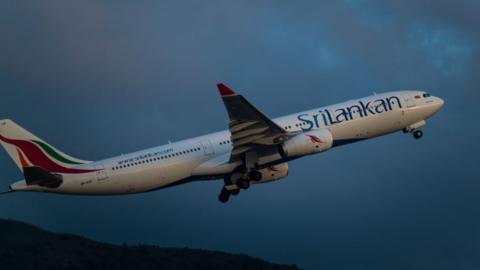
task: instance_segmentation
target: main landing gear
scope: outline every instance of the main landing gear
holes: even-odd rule
[[[229,199],[231,195],[235,196],[239,194],[241,189],[245,190],[249,188],[250,186],[250,181],[245,179],[238,179],[236,183],[236,184],[225,185],[222,189],[218,197],[220,202],[224,203],[228,202]]]
[[[241,189],[245,189],[244,190],[249,188],[250,186],[250,181],[246,179],[238,179],[236,183],[237,187]]]
[[[262,178],[262,174],[256,170],[252,170],[250,173],[242,174],[235,173],[230,176],[224,178],[225,184],[220,193],[218,197],[219,201],[223,203],[227,203],[231,195],[235,196],[239,194],[241,189],[245,190],[249,188],[251,184],[251,181],[260,181]],[[249,177],[245,177],[245,175],[248,176]]]
[[[230,195],[230,191],[228,190],[224,187],[223,189],[222,187],[221,193],[220,191],[219,198],[218,196],[220,202],[224,203],[228,202]]]
[[[229,202],[228,201],[231,195],[235,196],[239,194],[240,192],[240,188],[239,188],[234,185],[232,185],[236,187],[228,186],[224,186],[221,191],[218,197],[219,201],[223,203]],[[233,189],[228,189],[231,188]],[[248,184],[249,186],[249,183]]]

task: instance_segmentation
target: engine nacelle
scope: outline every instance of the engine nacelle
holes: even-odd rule
[[[257,171],[261,173],[261,179],[262,180],[251,182],[256,184],[259,183],[264,183],[273,181],[278,180],[287,176],[288,176],[288,169],[289,171],[288,163],[282,163],[277,165],[271,166]]]
[[[285,157],[295,157],[314,154],[320,152],[325,151],[331,148],[333,143],[333,138],[331,133],[328,129],[322,128],[324,129],[319,129],[302,133],[295,136],[283,143],[282,147],[283,151],[282,155]]]

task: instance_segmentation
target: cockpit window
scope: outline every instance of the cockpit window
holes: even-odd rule
[[[426,93],[424,93],[423,96],[424,98],[432,96],[430,94]]]

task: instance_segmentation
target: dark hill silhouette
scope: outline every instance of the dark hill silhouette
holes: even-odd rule
[[[224,269],[279,269],[283,270],[300,269],[295,266],[272,264],[260,259],[242,255],[236,255],[220,252],[182,248],[163,248],[143,245],[137,246],[120,246],[98,242],[75,235],[51,233],[25,223],[9,220],[0,220],[0,269],[4,270],[17,269],[37,269],[41,270],[60,269],[89,269],[93,270],[98,269],[133,269],[138,270],[149,269],[176,270],[203,269],[207,270]]]

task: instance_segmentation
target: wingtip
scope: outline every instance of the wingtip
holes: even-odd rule
[[[222,97],[224,96],[228,96],[235,95],[237,94],[231,89],[224,84],[223,83],[219,83],[218,85],[217,83],[217,87]]]

